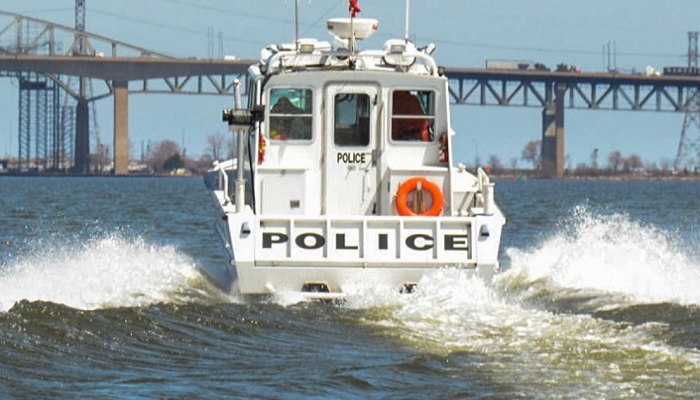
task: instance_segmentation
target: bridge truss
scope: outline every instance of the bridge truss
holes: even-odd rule
[[[90,173],[90,159],[98,160],[103,153],[94,107],[96,101],[115,95],[115,75],[120,79],[120,88],[126,86],[127,93],[148,93],[202,95],[233,95],[233,83],[245,70],[245,64],[229,66],[218,64],[213,69],[209,60],[188,59],[182,60],[137,46],[85,31],[84,10],[78,7],[76,11],[76,28],[17,14],[0,11],[0,57],[13,56],[7,62],[14,62],[10,68],[1,68],[0,76],[15,78],[20,82],[19,150],[21,169],[48,169],[65,170],[69,167],[80,173]],[[124,63],[115,62],[112,70],[122,69],[121,75],[109,74],[100,77],[95,72],[109,62],[123,60]],[[49,97],[53,99],[55,95],[42,95],[41,87],[59,93],[56,102],[49,107],[44,104]],[[144,60],[143,67],[133,67],[134,61]],[[148,72],[149,67],[162,69],[156,73]],[[183,62],[190,64],[188,68],[180,67]],[[91,136],[95,145],[91,150],[90,141]],[[48,125],[45,120],[54,121]]]
[[[585,73],[525,71],[501,71],[457,69],[446,69],[445,73],[449,80],[452,100],[455,104],[533,107],[543,108],[553,103],[557,86],[565,88],[564,104],[566,108],[578,109],[684,112],[688,110],[695,94],[700,87],[700,77],[660,76],[651,76],[609,73]]]
[[[445,74],[448,78],[451,99],[455,104],[536,107],[543,109],[542,146],[542,172],[544,177],[561,177],[564,173],[564,109],[616,110],[667,112],[682,112],[700,115],[696,110],[700,80],[699,76],[672,76],[607,73],[586,73],[508,70],[445,69]],[[700,152],[696,161],[700,165]],[[691,146],[682,144],[684,150]],[[685,134],[688,117],[683,129]]]

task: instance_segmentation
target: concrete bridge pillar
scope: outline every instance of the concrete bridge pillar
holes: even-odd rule
[[[74,172],[78,174],[88,174],[90,170],[89,118],[89,112],[88,101],[83,97],[78,99],[76,109],[75,143],[74,164]]]
[[[129,156],[128,123],[128,81],[113,81],[114,99],[114,175],[124,175],[128,174]]]
[[[542,114],[543,118],[542,145],[542,170],[544,178],[561,178],[564,174],[565,148],[564,111],[564,97],[566,90],[566,84],[557,84],[555,88],[555,96],[554,101],[549,103],[544,109]]]

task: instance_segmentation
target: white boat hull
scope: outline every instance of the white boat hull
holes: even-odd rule
[[[292,217],[283,215],[259,217],[248,208],[243,213],[229,212],[221,191],[213,191],[222,216],[216,226],[219,239],[227,251],[231,272],[223,275],[232,280],[216,282],[223,287],[231,287],[240,295],[273,295],[278,292],[304,292],[342,294],[346,286],[358,283],[395,286],[397,290],[415,285],[426,273],[434,269],[448,267],[465,269],[488,281],[499,269],[498,256],[501,228],[505,220],[497,208],[493,214],[468,217],[416,217],[382,216]]]

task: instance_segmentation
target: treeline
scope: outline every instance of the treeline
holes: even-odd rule
[[[169,174],[182,169],[192,174],[201,174],[211,167],[214,160],[222,160],[233,158],[235,153],[235,142],[232,135],[216,133],[206,136],[207,145],[206,152],[196,159],[187,158],[184,150],[175,142],[166,140],[150,145],[142,155],[141,160],[142,168],[147,169],[148,173]],[[698,175],[697,167],[685,168],[678,170],[674,169],[673,160],[663,159],[659,162],[646,162],[637,154],[625,155],[616,150],[605,156],[601,156],[598,149],[594,149],[588,163],[584,162],[572,165],[569,155],[565,160],[565,176],[606,177],[635,174],[656,177],[679,175]],[[497,155],[490,155],[484,164],[478,157],[471,167],[484,167],[496,175],[511,174],[521,174],[535,176],[541,171],[542,156],[541,151],[541,141],[537,140],[526,143],[519,158],[514,157],[505,162]]]
[[[163,175],[169,175],[176,174],[180,175],[201,174],[212,166],[213,159],[209,154],[205,154],[196,159],[188,158],[186,154],[186,150],[175,142],[170,140],[164,140],[157,142],[148,144],[146,148],[142,150],[141,156],[139,160],[132,160],[130,167],[131,173],[137,173]]]
[[[637,154],[624,155],[618,150],[613,151],[606,156],[600,157],[598,149],[593,149],[589,163],[583,162],[573,165],[568,155],[565,161],[565,175],[570,176],[593,177],[606,177],[624,175],[640,175],[656,177],[679,175],[698,175],[698,166],[688,166],[676,169],[672,160],[663,158],[659,163],[653,162],[646,162]],[[493,174],[524,173],[530,175],[536,175],[541,169],[542,158],[541,149],[541,141],[529,141],[524,147],[519,158],[511,158],[506,165],[498,155],[490,155],[487,163],[483,166],[480,160],[476,160],[476,166],[487,167]],[[525,164],[521,168],[520,161]]]
[[[222,161],[228,159],[233,158],[235,153],[235,143],[232,135],[226,135],[222,133],[211,134],[206,136],[207,145],[206,152],[197,158],[188,158],[184,149],[174,141],[166,140],[150,144],[147,148],[142,150],[141,161],[141,168],[146,169],[149,174],[171,174],[175,173],[200,174],[204,173],[207,169],[211,168],[213,161],[217,160]]]

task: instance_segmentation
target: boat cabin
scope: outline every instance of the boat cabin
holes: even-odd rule
[[[253,169],[255,202],[251,207],[262,215],[341,215],[366,216],[427,215],[453,215],[452,174],[463,171],[453,171],[449,164],[449,143],[453,134],[450,128],[447,81],[426,50],[416,49],[412,43],[400,40],[387,41],[384,51],[355,52],[343,48],[332,50],[329,43],[303,39],[295,45],[271,46],[263,51],[263,62],[249,69],[249,110],[264,110],[258,117],[256,143],[250,143],[255,152]],[[415,196],[415,186],[409,187],[403,210],[395,202],[402,184],[414,177],[425,178],[416,183],[421,194],[427,190],[428,195]],[[466,201],[467,193],[475,183],[472,175],[464,173],[462,202]]]
[[[446,163],[439,161],[440,148],[439,135],[446,136],[448,129],[448,113],[444,98],[444,81],[426,77],[406,83],[393,73],[379,72],[350,72],[340,81],[338,73],[304,72],[275,76],[267,82],[261,96],[266,112],[260,133],[262,148],[258,150],[256,180],[260,203],[255,206],[264,214],[310,214],[395,215],[391,199],[402,181],[418,174],[431,178],[439,185],[444,184],[448,172]]]

